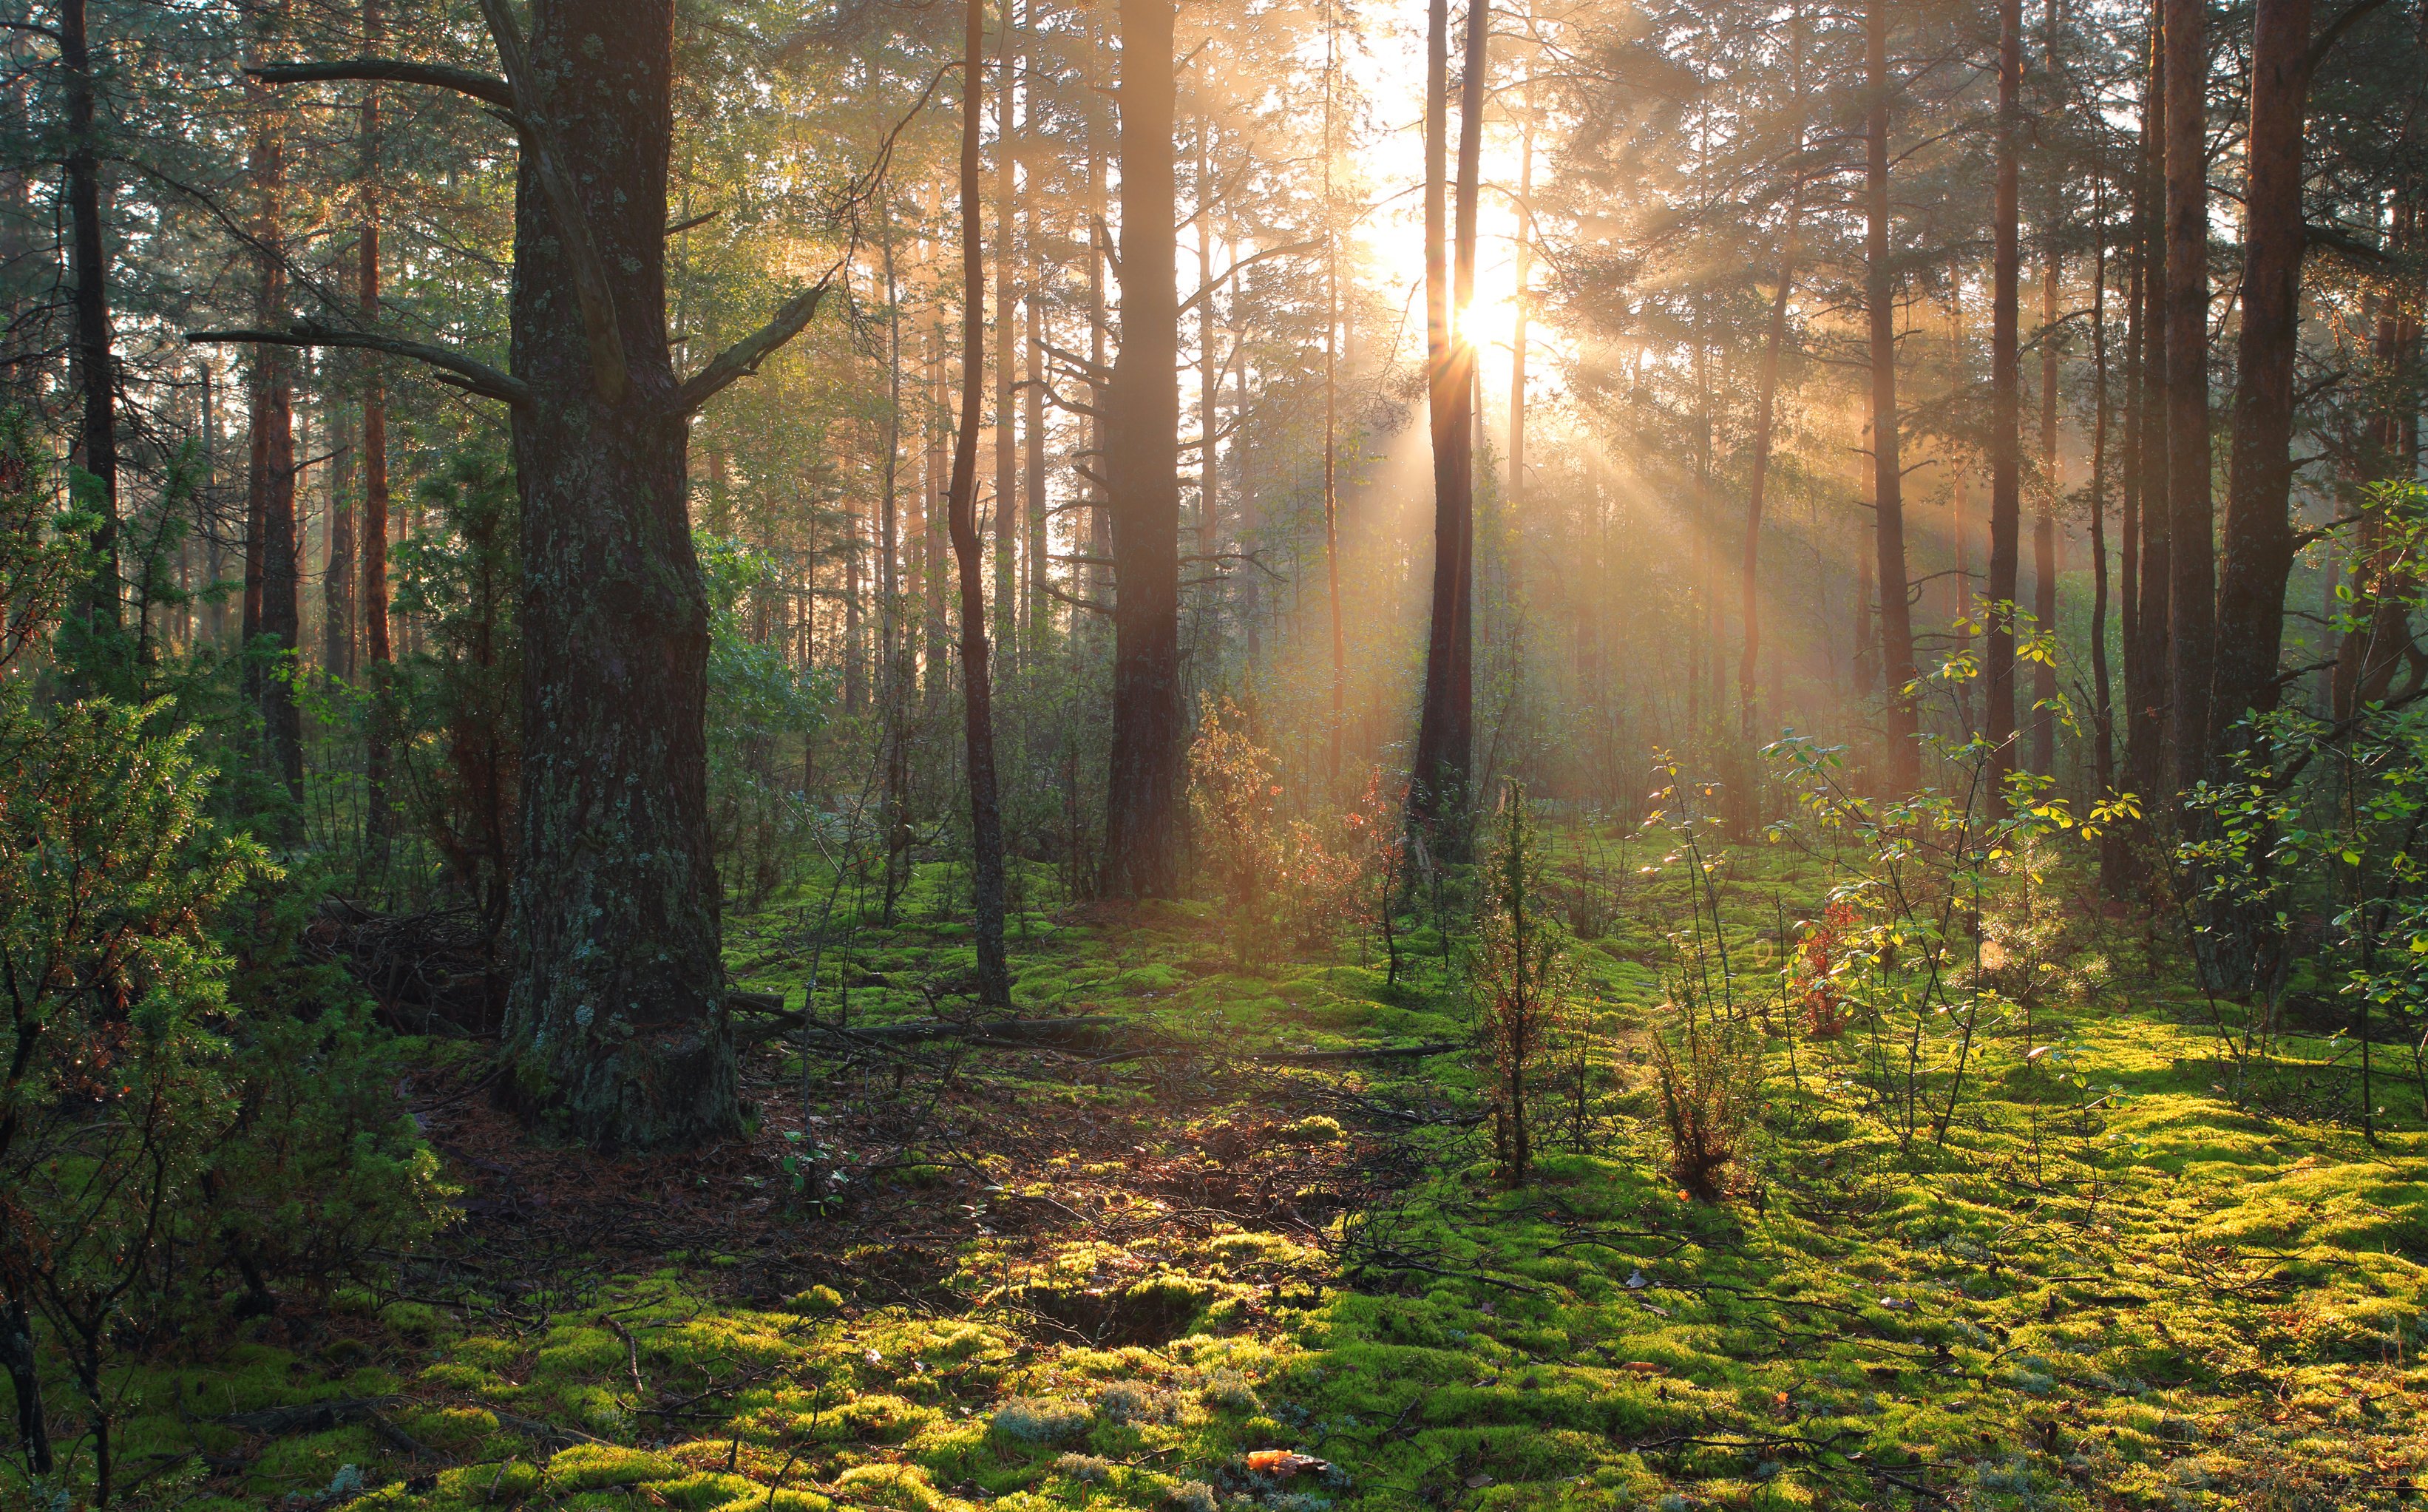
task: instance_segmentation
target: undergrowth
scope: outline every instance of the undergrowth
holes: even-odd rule
[[[1245,971],[1221,920],[1194,905],[1032,913],[1013,926],[1024,1013],[1106,1014],[1157,1026],[1160,1057],[936,1047],[883,1058],[783,1033],[753,1052],[754,1141],[682,1170],[608,1165],[567,1151],[505,1175],[469,1071],[424,1072],[416,1105],[468,1183],[468,1216],[439,1251],[310,1307],[130,1353],[120,1380],[127,1504],[223,1507],[1143,1508],[2396,1506],[2421,1471],[2420,1305],[2428,1230],[2420,1110],[2390,1109],[2372,1146],[2345,1113],[2350,1045],[2288,1037],[2275,1093],[2226,1077],[2196,989],[2149,967],[2140,939],[2073,903],[2082,880],[2050,863],[2032,915],[1950,929],[1972,974],[1979,937],[2031,961],[2101,958],[2105,971],[2064,993],[1996,963],[1960,1094],[1885,1078],[1846,960],[1866,924],[1834,900],[1858,866],[1839,843],[1716,849],[1724,866],[1602,879],[1567,952],[1569,1038],[1588,1047],[1593,1097],[1536,1128],[1528,1182],[1505,1186],[1489,1140],[1493,1063],[1476,1051],[1348,1063],[1251,1064],[1244,1054],[1468,1040],[1477,1030],[1463,967],[1420,933],[1403,961],[1357,965],[1357,943]],[[934,1013],[967,963],[942,868],[923,868],[888,929],[868,919],[807,939],[816,901],[779,903],[733,929],[736,974],[797,1006],[813,978],[820,1019],[866,1026]],[[1678,1174],[1660,1068],[1678,1065],[1682,936],[1726,948],[1735,1008],[1695,1011],[1747,1037],[1748,1090],[1727,1173],[1698,1184]]]

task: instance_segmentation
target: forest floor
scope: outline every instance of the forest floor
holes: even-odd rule
[[[2351,1115],[2352,1044],[2303,1040],[2230,1077],[2201,998],[2147,972],[2133,926],[2097,922],[2108,983],[1992,1062],[1947,1132],[1898,1138],[1898,1114],[1852,1069],[1853,1046],[1774,1041],[1766,1111],[1731,1203],[1692,1202],[1667,1177],[1649,1045],[1685,905],[1649,882],[1618,895],[1604,933],[1573,952],[1612,1096],[1594,1118],[1543,1128],[1534,1179],[1514,1191],[1495,1181],[1471,1050],[1363,1060],[1271,1055],[1471,1041],[1465,992],[1427,933],[1389,975],[1376,952],[1240,971],[1204,910],[1189,905],[1023,914],[1012,941],[1022,1014],[1127,1018],[1128,1036],[1035,1046],[782,1033],[746,1053],[754,1135],[699,1157],[618,1162],[534,1138],[490,1110],[471,1047],[437,1042],[405,1093],[463,1189],[464,1221],[380,1290],[351,1288],[132,1367],[122,1460],[134,1503],[195,1507],[1100,1508],[2396,1506],[2428,1482],[2421,1302],[2428,1287],[2428,1144],[2403,1046],[2377,1046],[2387,1119],[2372,1145]],[[969,960],[965,930],[941,914],[942,873],[923,874],[895,925],[812,951],[823,893],[733,923],[736,977],[798,1006],[815,955],[820,1016],[865,1029],[948,1011]],[[1817,907],[1825,866],[1751,853],[1723,889],[1741,980],[1776,984],[1781,924]]]

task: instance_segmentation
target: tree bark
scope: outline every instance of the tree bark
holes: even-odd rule
[[[2138,194],[2137,254],[2141,275],[2137,448],[2140,468],[2140,583],[2137,599],[2139,677],[2128,671],[2127,783],[2148,814],[2159,807],[2168,778],[2166,736],[2172,696],[2172,666],[2170,655],[2172,522],[2169,509],[2167,270],[2164,226],[2164,153],[2167,109],[2165,46],[2153,0],[2149,83],[2144,95],[2142,159]]]
[[[1016,187],[1015,109],[1017,101],[1016,0],[999,0],[994,212],[996,244],[994,350],[995,370],[993,550],[993,647],[1000,649],[1007,677],[1020,660],[1016,571],[1020,540],[1017,364],[1014,353],[1018,331],[1014,212]],[[983,358],[971,359],[983,369]]]
[[[2054,169],[2049,176],[2043,234],[2041,345],[2041,478],[2033,526],[2035,630],[2042,636],[2053,635],[2057,630],[2059,571],[2057,518],[2062,501],[2059,447],[2059,300],[2062,267],[2060,238],[2063,205],[2062,182]],[[2053,661],[2041,658],[2033,665],[2030,771],[2043,778],[2055,775],[2057,667]],[[2044,9],[2044,55],[2049,82],[2043,108],[2053,114],[2064,107],[2059,54],[2060,0],[2047,0]]]
[[[248,481],[248,577],[246,643],[247,684],[263,723],[266,754],[293,799],[301,802],[303,779],[300,715],[292,682],[300,626],[298,540],[296,523],[291,351],[275,345],[254,349]],[[254,90],[257,118],[248,168],[255,198],[256,315],[263,326],[283,325],[287,319],[285,244],[282,226],[285,188],[285,124],[281,111]],[[267,37],[283,21],[283,7],[265,8],[258,23]],[[291,816],[282,826],[287,839],[297,838]]]
[[[1121,345],[1107,400],[1105,440],[1116,588],[1111,741],[1104,885],[1107,894],[1127,897],[1170,896],[1178,887],[1179,799],[1186,739],[1178,661],[1179,399],[1174,378],[1179,362],[1174,161],[1173,0],[1121,0]]]
[[[1875,536],[1882,679],[1887,699],[1887,777],[1892,790],[1908,794],[1920,786],[1919,718],[1911,687],[1915,676],[1904,538],[1895,371],[1896,347],[1894,270],[1890,262],[1889,134],[1893,90],[1887,63],[1888,0],[1865,0],[1867,107],[1865,200],[1866,239],[1865,281],[1871,380],[1871,419],[1874,463]]]
[[[2296,549],[2290,512],[2295,364],[2298,347],[2304,233],[2302,180],[2304,123],[2312,15],[2311,0],[2258,0],[2255,12],[2247,158],[2245,238],[2229,482],[2218,585],[2218,628],[2211,701],[2214,737],[2223,749],[2226,731],[2248,712],[2266,712],[2277,703],[2285,593]]]
[[[1218,442],[1222,359],[1219,310],[1213,288],[1213,174],[1210,118],[1201,115],[1195,124],[1194,227],[1198,326],[1198,469],[1195,553],[1205,587],[1197,597],[1199,609],[1194,635],[1199,656],[1209,668],[1221,666],[1222,592],[1220,562],[1221,494],[1220,449]]]
[[[1004,939],[1006,898],[1004,847],[997,789],[982,561],[976,506],[978,419],[985,401],[985,255],[981,238],[980,123],[983,108],[984,0],[967,0],[960,183],[963,278],[963,374],[949,502],[949,529],[957,567],[963,690],[966,778],[970,795],[973,840],[973,906],[979,1000],[989,1007],[1009,1006],[1009,981]],[[1009,512],[1012,499],[1008,491],[998,500],[998,510]],[[1009,266],[1010,248],[998,249],[998,266]],[[1009,327],[1009,309],[998,309],[998,325]],[[998,560],[998,593],[1008,587]],[[1008,292],[1008,281],[998,284],[999,294]],[[1009,394],[998,402],[1008,411]]]
[[[1464,857],[1472,740],[1472,474],[1473,386],[1470,352],[1458,323],[1473,277],[1474,183],[1480,147],[1483,63],[1489,19],[1482,0],[1469,0],[1457,189],[1455,248],[1446,247],[1448,123],[1448,0],[1435,0],[1430,8],[1426,123],[1426,210],[1429,409],[1435,492],[1435,555],[1424,689],[1408,808],[1412,824],[1426,832],[1438,858]]]
[[[689,531],[686,415],[678,402],[664,320],[664,225],[671,111],[674,0],[534,0],[528,51],[530,96],[563,159],[570,194],[544,193],[537,153],[524,151],[517,188],[513,303],[514,370],[537,398],[514,415],[514,447],[521,497],[525,659],[520,857],[511,904],[514,966],[505,1029],[516,1097],[595,1145],[675,1148],[723,1137],[739,1128],[735,1061],[723,1000],[719,887],[707,818],[703,720],[710,616]],[[586,304],[577,288],[585,243],[604,279]],[[615,348],[595,326],[603,316],[621,345],[621,383],[613,383]]]
[[[341,401],[323,403],[332,453],[322,586],[322,665],[325,675],[334,682],[351,684],[355,669],[356,551],[354,496],[359,461],[354,418]]]
[[[2003,813],[2011,775],[2016,771],[2018,736],[2015,682],[2015,623],[2019,581],[2020,482],[2019,249],[2019,160],[2022,144],[2021,92],[2023,63],[2020,0],[1998,0],[1999,37],[1993,266],[1991,463],[1992,480],[1984,672],[1984,738],[1990,748],[1988,800],[1993,813]]]
[[[1775,416],[1775,397],[1794,280],[1793,250],[1782,255],[1758,375],[1750,485],[1740,567],[1740,592],[1743,637],[1736,677],[1742,739],[1749,750],[1758,739],[1757,661],[1762,643],[1759,583],[1760,547]],[[1786,236],[1793,243],[1800,206],[1800,196],[1791,208]]]
[[[120,622],[123,577],[119,556],[118,466],[114,392],[116,378],[100,197],[100,157],[93,64],[88,31],[86,0],[59,0],[58,33],[67,131],[63,168],[70,223],[70,274],[76,375],[82,404],[81,423],[76,437],[75,461],[96,480],[101,518],[92,544],[99,559],[89,599],[90,616],[112,628]]]
[[[2207,386],[2207,213],[2205,94],[2207,76],[2207,0],[2162,0],[2166,78],[2165,162],[2168,510],[2170,532],[2170,732],[2173,786],[2184,790],[2207,775],[2213,650],[2215,579]]]
[[[366,864],[383,863],[391,825],[388,777],[393,699],[387,564],[390,502],[386,440],[386,370],[382,358],[374,353],[365,359],[361,405],[363,510],[361,522],[360,612],[362,649],[370,694],[366,728]],[[376,87],[366,90],[360,116],[364,221],[359,246],[358,294],[361,318],[366,329],[381,328],[380,96]],[[386,40],[382,0],[364,0],[363,18],[367,52],[377,55]]]

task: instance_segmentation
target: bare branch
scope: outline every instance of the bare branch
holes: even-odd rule
[[[1271,257],[1318,250],[1323,245],[1319,241],[1308,241],[1268,249],[1234,262],[1230,267],[1215,276],[1206,286],[1194,293],[1179,306],[1179,314],[1185,316],[1210,298],[1212,294],[1245,268]]]
[[[459,67],[401,59],[364,57],[339,60],[282,62],[245,67],[244,73],[272,84],[357,80],[421,85],[460,93],[510,112],[517,108],[513,90],[505,79]]]
[[[276,345],[304,348],[348,348],[375,351],[416,360],[436,370],[436,379],[473,393],[518,406],[530,404],[533,395],[523,381],[446,348],[376,333],[304,322],[287,329],[239,329],[187,332],[189,343]]]
[[[754,374],[763,362],[805,328],[830,289],[832,271],[816,284],[790,298],[760,330],[718,353],[701,371],[681,385],[675,396],[676,412],[687,415],[697,410],[722,389],[741,378]]]
[[[713,358],[705,368],[679,388],[675,397],[679,414],[692,414],[730,384],[756,372],[762,363],[804,330],[860,245],[859,208],[878,193],[885,181],[899,137],[928,104],[947,70],[941,66],[929,78],[910,109],[888,133],[868,168],[855,179],[845,198],[844,212],[853,230],[844,253],[812,286],[791,297],[763,327]],[[500,0],[484,0],[484,5],[497,5]]]

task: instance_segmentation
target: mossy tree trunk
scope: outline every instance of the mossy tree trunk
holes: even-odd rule
[[[538,0],[532,8],[528,85],[589,225],[627,365],[620,382],[600,371],[577,275],[579,255],[540,179],[539,156],[527,140],[518,189],[513,370],[535,398],[515,413],[514,445],[522,495],[525,665],[521,855],[511,904],[515,966],[506,1023],[520,1096],[592,1143],[648,1148],[691,1145],[738,1127],[735,1062],[723,1004],[718,888],[707,818],[703,722],[710,612],[688,530],[685,411],[671,365],[664,315],[665,191],[671,123],[672,0]]]

